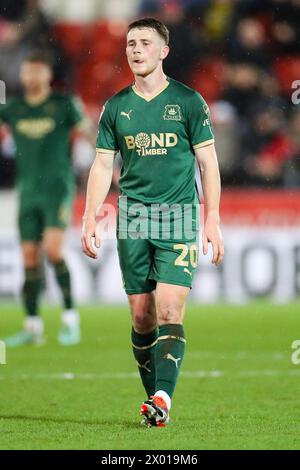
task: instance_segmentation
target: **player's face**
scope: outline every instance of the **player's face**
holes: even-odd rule
[[[51,69],[47,64],[36,62],[24,62],[21,67],[20,74],[20,80],[22,85],[26,91],[33,91],[48,87],[50,84],[52,77],[52,73]]]
[[[129,65],[134,75],[145,77],[151,73],[160,66],[161,62],[168,54],[169,48],[165,43],[163,39],[157,32],[157,31],[151,28],[136,28],[128,32],[127,41],[126,53]]]

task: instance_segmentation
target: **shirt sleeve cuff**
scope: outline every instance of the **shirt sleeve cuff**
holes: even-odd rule
[[[209,145],[215,142],[215,140],[213,139],[209,139],[209,140],[193,145],[193,148],[196,149]]]
[[[113,155],[117,152],[119,151],[117,150],[110,149],[100,148],[96,148],[96,151],[100,153],[112,154]]]

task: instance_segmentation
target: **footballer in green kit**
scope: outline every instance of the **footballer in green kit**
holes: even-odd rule
[[[197,92],[174,80],[167,78],[165,85],[155,96],[147,98],[141,95],[135,86],[130,86],[109,100],[105,107],[100,122],[97,143],[97,151],[105,153],[120,150],[123,160],[120,181],[121,197],[119,201],[118,247],[122,272],[127,295],[150,292],[155,288],[157,281],[191,287],[193,274],[197,263],[198,245],[196,226],[199,201],[195,183],[195,158],[193,150],[214,142],[207,105]],[[130,208],[138,210],[136,203],[142,203],[148,212],[148,239],[138,241],[129,236],[126,226],[131,226]],[[161,207],[173,207],[170,231],[169,239],[157,240],[159,229],[155,227],[155,204]],[[190,205],[191,209],[189,213],[194,216],[195,226],[186,227],[186,238],[180,233],[174,235],[174,227],[177,219],[183,216],[183,209]],[[154,247],[157,254],[153,261],[151,252]],[[161,238],[166,230],[161,222]],[[145,258],[147,252],[147,262],[139,263],[141,257]],[[125,217],[128,224],[122,224]]]
[[[88,127],[83,117],[80,103],[73,97],[52,91],[50,84],[52,77],[52,69],[48,58],[41,53],[35,53],[23,62],[20,72],[20,79],[24,89],[23,96],[12,98],[7,104],[0,107],[0,122],[9,126],[16,145],[17,184],[19,199],[19,212],[18,221],[25,271],[25,278],[22,294],[26,315],[24,330],[4,340],[8,346],[19,346],[26,343],[39,343],[43,341],[43,320],[38,314],[38,301],[43,281],[41,265],[44,252],[54,269],[57,282],[62,292],[64,303],[64,310],[62,318],[62,328],[58,337],[60,343],[64,345],[75,344],[80,341],[80,329],[78,312],[74,308],[71,287],[70,274],[62,253],[64,232],[70,221],[74,188],[74,178],[70,150],[70,132],[74,129],[84,129],[83,134],[87,134]]]
[[[166,26],[154,18],[145,18],[128,25],[126,53],[129,65],[134,75],[134,83],[109,99],[103,108],[99,123],[99,131],[97,139],[97,155],[90,172],[82,237],[83,250],[89,257],[96,258],[97,254],[90,241],[94,236],[96,247],[100,247],[100,240],[96,228],[96,213],[105,198],[111,182],[114,155],[120,150],[123,162],[120,178],[120,191],[117,234],[120,265],[132,316],[132,342],[133,352],[148,399],[141,406],[142,423],[148,426],[162,427],[168,423],[171,402],[184,354],[186,342],[183,325],[186,301],[190,290],[199,255],[199,199],[195,179],[195,158],[200,166],[206,213],[202,236],[203,244],[203,254],[207,254],[208,242],[212,243],[213,255],[212,262],[218,265],[222,261],[224,249],[219,222],[220,179],[208,106],[200,94],[164,74],[162,64],[169,52],[168,42],[169,34]]]

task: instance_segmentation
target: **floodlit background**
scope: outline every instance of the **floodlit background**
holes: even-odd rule
[[[152,14],[167,23],[171,36],[171,52],[165,63],[166,73],[198,90],[210,104],[223,183],[222,214],[227,257],[219,270],[211,266],[209,257],[202,257],[191,296],[195,302],[214,302],[219,301],[244,302],[257,297],[267,297],[276,302],[287,302],[299,295],[300,285],[299,199],[300,167],[300,81],[300,0],[241,1],[221,0],[109,0],[39,0],[1,0],[0,33],[0,79],[5,82],[8,97],[19,92],[18,71],[21,62],[31,50],[40,48],[49,50],[55,62],[55,87],[80,95],[86,110],[96,126],[103,103],[113,94],[129,84],[133,80],[124,54],[126,26],[131,19]],[[73,144],[73,154],[78,186],[72,227],[68,234],[66,246],[67,258],[71,268],[77,301],[83,303],[125,301],[114,242],[104,242],[100,262],[91,262],[82,255],[79,242],[79,232],[88,170],[94,157],[94,150],[78,138]],[[14,188],[14,145],[8,131],[2,131],[0,157],[0,299],[17,299],[23,276],[15,222],[17,209]],[[58,294],[50,272],[46,300],[58,302]],[[118,188],[112,187],[110,201],[115,202]]]
[[[8,98],[19,92],[18,73],[20,64],[30,51],[41,48],[51,53],[55,63],[55,87],[79,95],[96,128],[103,104],[110,96],[132,82],[132,76],[125,59],[125,38],[127,23],[146,14],[158,17],[166,23],[171,32],[171,52],[165,63],[166,73],[200,91],[210,105],[223,183],[222,214],[226,253],[222,267],[211,266],[209,255],[200,259],[185,323],[188,349],[172,408],[170,427],[141,431],[139,424],[139,405],[145,399],[130,348],[130,321],[119,270],[115,240],[104,240],[97,262],[82,255],[80,244],[80,228],[88,172],[96,151],[78,138],[71,143],[77,182],[72,225],[68,231],[65,248],[82,325],[82,343],[65,349],[57,344],[61,306],[52,271],[46,264],[47,284],[42,307],[47,341],[42,347],[30,346],[6,351],[6,366],[0,356],[0,449],[263,449],[299,449],[300,405],[299,401],[300,325],[298,300],[300,287],[300,0],[0,0],[0,80],[5,81]],[[2,129],[0,151],[0,338],[15,333],[22,325],[23,315],[19,294],[23,279],[22,263],[16,226],[17,210],[14,182],[15,176],[14,144],[7,129]],[[107,201],[115,204],[119,189],[113,185]],[[157,431],[163,433],[163,438],[157,438]]]

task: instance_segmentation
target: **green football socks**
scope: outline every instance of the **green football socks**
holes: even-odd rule
[[[164,391],[171,397],[172,397],[175,387],[184,355],[186,342],[184,334],[183,325],[177,324],[167,324],[159,327],[159,332],[157,342],[155,349],[156,381],[156,387],[155,391]]]
[[[38,303],[39,295],[41,291],[43,283],[43,277],[42,270],[40,266],[36,267],[30,268],[25,268],[25,280],[22,291],[22,297],[27,317],[28,316],[36,316],[38,313]]]
[[[66,310],[72,309],[73,307],[73,302],[71,288],[71,282],[70,273],[68,268],[64,260],[63,260],[53,264],[55,275],[57,282],[61,289],[63,296],[64,305]]]
[[[151,332],[147,334],[143,334],[137,333],[132,327],[132,345],[134,356],[137,362],[139,369],[140,376],[148,397],[154,395],[155,389],[156,374],[155,369],[155,351],[157,340],[158,332],[157,328]]]

